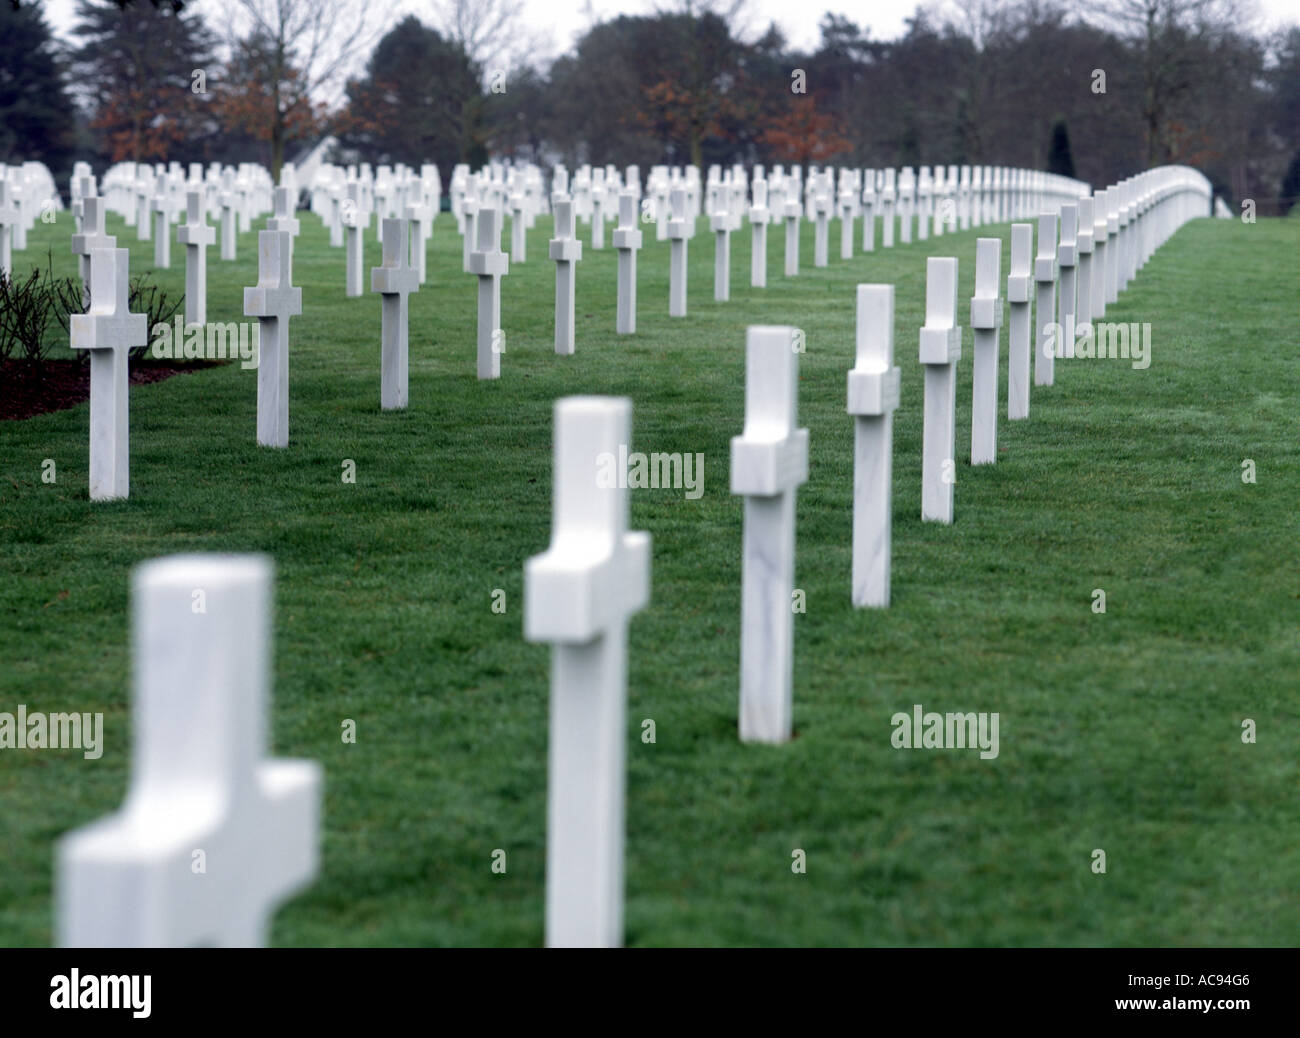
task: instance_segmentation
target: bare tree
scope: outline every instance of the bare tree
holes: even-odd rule
[[[235,0],[236,16],[226,26],[226,37],[233,56],[242,54],[258,69],[270,96],[264,107],[271,150],[272,176],[278,181],[284,158],[286,130],[315,104],[333,101],[339,96],[344,75],[362,62],[391,20],[391,2],[366,0]]]
[[[1090,18],[1128,40],[1138,53],[1143,95],[1141,104],[1149,167],[1173,160],[1177,150],[1171,134],[1173,108],[1196,87],[1204,71],[1202,64],[1208,46],[1225,33],[1241,31],[1248,21],[1238,0],[1090,0]]]
[[[524,19],[525,0],[432,0],[435,26],[446,36],[461,46],[485,75],[490,75],[493,69],[527,63],[524,57],[546,49],[543,44],[545,34],[528,28]]]

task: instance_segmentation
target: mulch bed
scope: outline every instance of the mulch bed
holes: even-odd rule
[[[50,412],[75,406],[89,399],[89,381],[90,365],[88,360],[47,360],[38,365],[26,360],[11,359],[0,362],[0,420],[19,420]],[[191,373],[226,363],[222,361],[193,360],[182,362],[152,359],[142,363],[130,361],[129,383],[133,386],[158,382],[176,375]]]

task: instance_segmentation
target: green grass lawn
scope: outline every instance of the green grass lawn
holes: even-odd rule
[[[380,413],[379,297],[344,298],[344,256],[307,212],[293,263],[305,313],[290,323],[290,448],[255,446],[256,373],[231,364],[131,390],[131,499],[88,502],[88,405],[0,426],[0,709],[105,711],[105,753],[95,762],[74,751],[0,752],[0,944],[48,944],[55,838],[118,807],[129,775],[129,573],[140,561],[174,552],[267,552],[276,562],[272,751],[322,762],[326,775],[321,876],[274,919],[276,945],[540,945],[543,935],[548,649],[522,640],[522,564],[550,540],[552,402],[565,394],[621,394],[633,399],[633,450],[704,453],[705,495],[691,502],[680,489],[632,492],[631,525],[653,535],[652,600],[629,628],[626,938],[628,945],[1290,945],[1299,931],[1300,629],[1300,342],[1295,331],[1300,223],[1199,219],[1160,248],[1107,319],[1152,323],[1151,368],[1119,360],[1058,361],[1055,387],[1033,390],[1029,421],[1006,422],[1006,342],[1002,342],[998,465],[976,470],[959,460],[953,527],[920,523],[921,371],[917,358],[926,255],[959,257],[961,324],[967,324],[977,235],[1009,236],[1005,223],[838,261],[838,224],[832,225],[830,268],[812,269],[812,224],[803,223],[803,275],[784,279],[780,230],[770,236],[768,289],[749,289],[749,231],[733,236],[731,302],[712,303],[713,241],[704,224],[690,246],[690,317],[668,318],[668,244],[648,240],[640,258],[638,335],[615,337],[615,252],[587,250],[578,268],[577,355],[554,355],[550,220],[541,218],[503,285],[504,358],[499,382],[475,379],[476,290],[448,213],[436,221],[426,287],[411,301],[410,409]],[[741,501],[729,495],[729,440],[743,425],[745,325],[788,324],[804,328],[799,418],[811,433],[810,480],[799,490],[796,577],[808,607],[796,620],[795,740],[779,748],[737,742]],[[845,374],[854,358],[855,283],[894,282],[902,403],[895,420],[892,608],[856,612],[849,603],[853,420],[845,414]],[[929,710],[1000,712],[1000,755],[892,749],[890,716],[917,703]],[[242,287],[256,283],[256,234],[244,234],[234,264],[209,249],[209,320],[242,320]],[[50,247],[67,273],[70,214],[37,226],[19,268]],[[970,458],[970,330],[959,367],[957,458]],[[138,274],[152,266],[153,247],[109,217]],[[175,244],[164,287],[184,291],[183,249]],[[357,721],[356,745],[340,742],[342,719]],[[491,872],[493,849],[507,850],[507,874]],[[791,873],[793,849],[807,851],[807,874]],[[41,483],[44,458],[57,461],[57,484]],[[1093,848],[1106,850],[1107,874],[1091,872]],[[1242,744],[1244,718],[1258,723],[1258,743]],[[343,459],[356,461],[356,485],[341,482]],[[656,721],[657,743],[640,741],[644,718]],[[1106,590],[1107,613],[1092,613],[1094,588]],[[507,613],[491,611],[494,588],[507,592]],[[1257,463],[1257,483],[1242,483],[1244,458]],[[380,262],[372,233],[365,266]]]

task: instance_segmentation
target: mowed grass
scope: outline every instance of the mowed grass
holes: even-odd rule
[[[703,220],[690,248],[690,317],[667,317],[668,244],[648,239],[640,257],[638,334],[615,336],[615,252],[589,248],[578,268],[577,355],[554,355],[550,218],[540,219],[502,286],[506,355],[499,382],[475,379],[476,290],[448,213],[435,224],[427,284],[411,302],[410,409],[379,411],[379,297],[344,298],[344,255],[306,212],[293,266],[305,313],[291,322],[289,449],[255,446],[256,374],[233,364],[131,390],[131,499],[93,506],[87,499],[88,406],[0,426],[0,709],[104,711],[106,752],[95,762],[74,751],[0,752],[0,943],[38,946],[50,942],[53,851],[58,835],[116,809],[127,787],[130,737],[129,575],[142,560],[177,552],[266,552],[276,561],[272,752],[321,761],[326,775],[320,878],[275,916],[273,942],[283,945],[538,945],[543,940],[548,648],[522,640],[522,565],[550,539],[552,406],[564,394],[623,394],[634,400],[633,449],[704,454],[705,495],[648,489],[631,493],[632,525],[653,535],[652,600],[629,629],[626,939],[629,945],[1290,945],[1300,930],[1300,829],[1295,808],[1300,756],[1300,536],[1300,347],[1295,330],[1300,223],[1196,220],[1163,246],[1107,317],[1153,325],[1150,369],[1121,360],[1058,361],[1056,386],[1033,389],[1030,420],[1007,423],[1004,330],[997,467],[970,468],[970,330],[959,366],[956,521],[950,528],[919,522],[922,374],[916,359],[927,255],[959,257],[961,324],[966,325],[977,236],[1010,236],[1005,223],[838,261],[838,224],[831,225],[831,267],[812,269],[812,224],[803,223],[803,274],[784,279],[780,229],[770,236],[768,289],[749,288],[749,230],[733,236],[731,302],[713,303],[713,242]],[[792,324],[806,331],[798,408],[811,436],[810,478],[798,495],[796,584],[808,603],[796,620],[795,739],[783,747],[741,745],[736,737],[742,501],[729,495],[729,440],[743,425],[745,325]],[[855,283],[897,285],[895,344],[903,397],[895,419],[892,608],[857,612],[849,603],[853,422],[845,413],[845,373],[854,360]],[[892,749],[890,716],[918,702],[928,710],[999,712],[1001,755]],[[256,234],[242,234],[233,264],[209,250],[209,320],[242,320],[242,287],[256,283]],[[38,226],[18,267],[50,248],[66,272],[71,217]],[[153,247],[110,218],[138,273],[152,267]],[[183,291],[183,251],[176,244],[159,283]],[[41,483],[44,458],[56,459],[58,483]],[[341,742],[342,720],[357,721],[356,745]],[[791,872],[793,850],[807,852],[807,874]],[[366,286],[380,249],[368,234]],[[343,460],[356,461],[356,485],[341,482]],[[1244,719],[1258,725],[1258,742],[1242,744]],[[490,870],[496,848],[507,851],[507,873]],[[657,742],[642,742],[642,720],[654,719]],[[1245,458],[1258,467],[1254,486],[1241,481]],[[1105,615],[1091,611],[1095,588],[1107,594]],[[506,614],[491,611],[496,588],[506,592]],[[1091,871],[1096,848],[1106,852],[1106,874]]]

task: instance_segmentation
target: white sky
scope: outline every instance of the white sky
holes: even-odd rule
[[[905,21],[917,8],[917,0],[747,0],[740,22],[742,36],[752,39],[774,21],[783,31],[792,45],[802,49],[814,47],[819,39],[818,24],[827,9],[846,15],[868,31],[871,38],[881,40],[893,39],[903,33]],[[524,17],[528,30],[540,37],[536,54],[551,59],[569,50],[579,35],[594,22],[621,14],[647,14],[658,8],[681,8],[686,0],[526,0]],[[1257,12],[1260,26],[1266,28],[1297,21],[1300,10],[1297,0],[1243,0]],[[371,0],[371,10],[392,9],[394,22],[402,13],[414,13],[428,24],[435,24],[433,0]],[[43,0],[50,21],[58,35],[65,36],[75,23],[75,0]],[[196,0],[197,8],[211,18],[233,4],[231,0]],[[925,7],[951,8],[952,0],[926,0]],[[359,69],[368,55],[359,53],[355,64]]]

